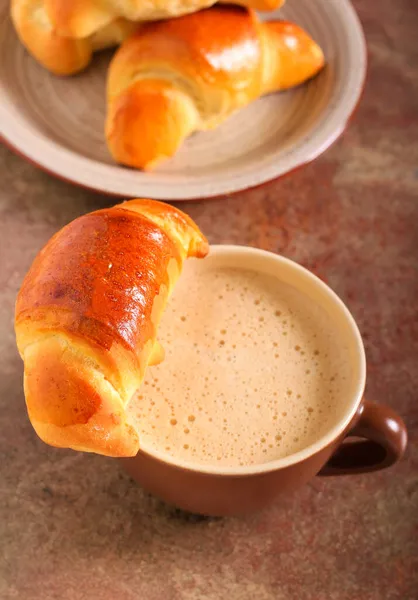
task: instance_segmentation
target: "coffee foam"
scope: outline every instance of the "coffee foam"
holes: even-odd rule
[[[259,464],[290,455],[312,444],[323,435],[337,418],[339,392],[350,378],[350,367],[346,360],[347,350],[337,336],[327,313],[298,290],[270,276],[240,269],[206,267],[191,261],[178,283],[159,328],[159,340],[165,348],[166,356],[162,364],[148,369],[142,388],[130,404],[130,415],[139,431],[141,444],[145,450],[156,450],[193,463],[229,466]]]

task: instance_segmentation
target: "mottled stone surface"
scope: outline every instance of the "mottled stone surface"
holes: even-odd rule
[[[341,295],[357,318],[366,343],[369,368],[368,397],[390,404],[402,414],[409,428],[410,444],[405,459],[394,469],[368,476],[316,479],[308,486],[264,512],[243,519],[209,520],[183,514],[144,493],[110,459],[51,449],[38,440],[26,417],[22,387],[22,366],[15,349],[12,322],[14,298],[25,271],[42,244],[60,227],[80,214],[108,204],[112,201],[52,179],[3,148],[0,152],[0,329],[0,598],[39,600],[220,600],[355,600],[413,600],[418,597],[418,220],[418,47],[417,43],[418,3],[414,0],[356,0],[356,4],[365,27],[370,49],[369,79],[361,106],[344,137],[318,161],[282,180],[232,197],[203,203],[183,205],[214,242],[243,243],[280,252],[315,270]]]

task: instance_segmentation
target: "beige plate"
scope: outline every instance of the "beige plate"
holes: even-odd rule
[[[105,109],[105,75],[111,52],[97,55],[89,69],[76,77],[60,78],[49,74],[30,57],[18,41],[8,15],[8,0],[0,0],[0,134],[8,145],[50,173],[80,185],[102,192],[130,197],[148,197],[174,200],[214,196],[251,187],[282,175],[316,158],[341,134],[358,101],[364,82],[366,67],[366,51],[363,33],[357,16],[348,0],[288,0],[283,10],[269,14],[268,18],[285,18],[304,26],[324,49],[328,65],[318,77],[304,86],[290,92],[274,94],[259,100],[234,115],[217,130],[193,135],[173,158],[148,174],[116,165],[108,154],[103,133]]]

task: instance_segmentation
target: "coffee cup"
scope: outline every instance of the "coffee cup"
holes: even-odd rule
[[[288,455],[262,463],[234,466],[211,464],[199,464],[148,447],[141,449],[135,457],[121,459],[123,467],[143,488],[171,504],[194,513],[217,516],[237,515],[262,509],[272,503],[279,495],[288,493],[306,483],[315,476],[352,475],[372,472],[389,467],[401,459],[407,445],[407,431],[401,417],[388,406],[374,403],[364,398],[366,379],[366,361],[364,347],[358,327],[348,309],[336,294],[321,280],[307,269],[284,257],[250,247],[220,245],[212,247],[210,254],[203,262],[217,268],[245,269],[276,278],[299,291],[328,314],[337,338],[344,346],[345,360],[349,361],[351,376],[335,400],[337,416],[326,430],[322,430],[312,443]]]

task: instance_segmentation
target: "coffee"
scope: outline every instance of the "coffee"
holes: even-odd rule
[[[165,348],[166,356],[162,364],[148,369],[142,388],[130,405],[131,417],[137,423],[143,450],[155,450],[192,463],[231,466],[259,464],[290,455],[312,444],[326,432],[338,417],[338,397],[350,377],[350,366],[347,361],[347,349],[338,337],[328,314],[300,291],[272,276],[238,268],[220,268],[210,263],[190,261],[178,283],[159,328],[159,340]]]

